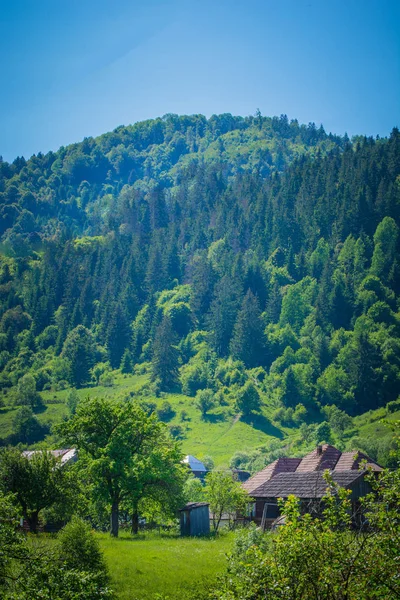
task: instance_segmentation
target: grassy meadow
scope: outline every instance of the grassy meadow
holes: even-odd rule
[[[96,534],[109,566],[112,580],[112,586],[116,593],[118,600],[148,600],[158,598],[167,600],[183,600],[187,598],[196,598],[196,591],[208,589],[226,569],[226,555],[232,547],[234,534],[228,533],[217,537],[193,538],[184,538],[147,534],[136,539],[124,534],[118,539],[113,539],[107,534]]]
[[[286,430],[273,426],[265,415],[254,416],[251,421],[245,422],[227,406],[224,410],[218,409],[209,412],[206,419],[202,419],[200,411],[196,408],[194,398],[182,394],[164,393],[160,397],[148,396],[143,399],[148,402],[154,402],[158,407],[167,400],[171,405],[175,415],[168,421],[168,425],[181,425],[183,432],[181,440],[183,452],[192,454],[200,458],[210,454],[216,465],[227,465],[231,457],[237,450],[252,449],[264,444],[268,444],[274,437],[283,438]],[[81,399],[95,396],[99,397],[130,394],[136,394],[148,380],[148,375],[123,375],[117,370],[114,374],[114,383],[112,387],[94,386],[77,389],[78,394]],[[45,405],[36,415],[41,423],[51,425],[57,424],[69,413],[65,403],[70,389],[59,391],[45,391],[41,392]],[[12,423],[18,408],[13,408],[7,405],[7,397],[5,397],[5,406],[0,411],[0,437],[5,437],[12,432]],[[50,436],[41,445],[53,445],[57,443],[57,439]],[[182,421],[182,410],[187,414]]]
[[[145,401],[155,403],[158,408],[166,401],[170,402],[173,412],[166,424],[181,426],[182,432],[180,439],[183,452],[202,458],[208,455],[212,457],[216,466],[227,466],[232,455],[238,451],[249,451],[268,444],[274,439],[283,439],[289,444],[299,437],[299,429],[295,427],[287,427],[270,422],[272,407],[264,405],[260,414],[255,414],[248,420],[241,419],[231,406],[214,408],[204,419],[195,405],[195,399],[180,393],[162,393],[160,397],[150,396],[142,396]],[[76,390],[81,399],[88,397],[119,396],[129,394],[139,394],[149,381],[149,375],[124,375],[114,370],[114,384],[110,387],[92,385]],[[363,437],[373,437],[381,439],[386,436],[392,436],[389,427],[382,420],[392,421],[400,418],[400,410],[389,415],[383,407],[353,418],[351,434]],[[70,389],[64,389],[59,391],[49,390],[41,392],[45,406],[36,413],[39,422],[48,425],[51,431],[53,426],[63,420],[68,414],[66,400]],[[4,405],[0,410],[0,438],[4,438],[12,432],[12,424],[18,409],[9,405],[5,394]],[[39,447],[57,447],[60,442],[51,432],[43,442],[35,445]]]
[[[182,538],[177,535],[150,532],[133,537],[123,531],[118,539],[112,538],[106,533],[94,533],[107,562],[111,579],[111,587],[115,592],[117,600],[193,600],[202,597],[201,592],[205,594],[216,582],[218,577],[226,572],[227,555],[232,549],[235,533],[223,531],[220,535],[195,538]],[[29,536],[33,544],[53,544],[56,537],[40,533],[38,537]]]

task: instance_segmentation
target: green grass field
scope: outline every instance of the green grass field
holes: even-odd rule
[[[234,537],[232,532],[213,538],[184,538],[147,534],[136,539],[124,534],[118,539],[113,539],[107,534],[96,534],[108,564],[112,579],[112,586],[116,593],[118,600],[148,600],[153,599],[183,600],[187,598],[196,598],[196,591],[207,589],[215,583],[218,576],[225,572],[226,564],[226,554],[231,550]]]

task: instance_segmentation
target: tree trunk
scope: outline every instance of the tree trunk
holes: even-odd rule
[[[30,532],[37,534],[38,532],[38,525],[39,521],[38,512],[37,510],[29,515],[29,518],[26,514],[25,518],[29,525]]]
[[[111,536],[116,537],[118,537],[119,529],[119,504],[117,501],[113,501],[111,511],[111,528],[110,532]]]
[[[134,507],[132,514],[132,524],[131,531],[134,535],[138,534],[139,526],[139,516],[138,512],[137,507]]]

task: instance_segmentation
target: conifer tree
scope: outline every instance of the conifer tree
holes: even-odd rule
[[[153,346],[152,369],[152,380],[159,383],[161,390],[167,391],[172,389],[176,384],[178,380],[179,356],[178,349],[174,346],[175,336],[170,318],[167,313],[163,318],[161,324],[157,327]]]
[[[124,351],[129,341],[130,332],[129,327],[128,320],[122,306],[119,303],[112,311],[111,317],[106,335],[106,342],[110,363],[113,368],[119,368]]]
[[[210,331],[210,336],[212,345],[219,356],[227,356],[229,351],[229,346],[237,314],[239,300],[237,289],[234,283],[228,276],[224,276],[218,283],[215,289],[214,298],[211,304],[210,311],[207,317],[207,324]]]
[[[249,290],[244,299],[235,324],[234,331],[230,346],[230,351],[233,358],[243,361],[247,368],[253,368],[265,363],[265,350],[264,329],[257,297]]]
[[[276,281],[274,285],[273,285],[271,293],[268,299],[265,312],[268,322],[275,323],[279,321],[281,311],[282,303],[282,296],[279,285]]]
[[[126,374],[128,373],[132,373],[133,369],[133,361],[131,352],[130,352],[129,348],[126,348],[122,357],[121,362],[120,368],[122,373]]]

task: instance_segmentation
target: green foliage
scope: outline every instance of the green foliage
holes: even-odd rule
[[[69,411],[71,415],[75,414],[78,404],[79,400],[79,396],[75,388],[72,388],[69,392],[67,396],[66,403],[68,407]]]
[[[334,405],[330,406],[326,406],[323,411],[327,417],[331,428],[334,433],[340,436],[346,430],[351,428],[353,423],[351,418],[343,411],[339,409]]]
[[[126,374],[134,372],[133,371],[133,359],[132,354],[128,348],[126,348],[122,357],[121,362],[120,368],[122,373]]]
[[[11,441],[15,443],[32,444],[43,439],[50,429],[45,425],[41,424],[33,412],[31,407],[27,406],[23,406],[17,411],[13,420]]]
[[[87,572],[96,572],[102,575],[104,585],[108,580],[107,568],[98,543],[93,534],[89,525],[74,515],[71,520],[62,530],[58,536],[58,542],[63,561],[67,568],[73,570]]]
[[[195,400],[196,406],[200,411],[203,418],[206,416],[207,412],[213,408],[215,404],[214,398],[214,394],[213,390],[209,389],[204,389],[197,392]]]
[[[107,567],[96,542],[87,526],[75,519],[60,535],[54,546],[32,544],[18,529],[18,514],[12,496],[4,496],[0,492],[0,596],[6,600],[29,600],[43,598],[58,600],[110,600],[114,597],[108,585]]]
[[[60,425],[59,431],[69,445],[78,448],[82,455],[76,465],[76,470],[88,487],[93,505],[110,511],[111,525],[111,534],[118,537],[119,525],[119,512],[124,502],[134,516],[137,525],[139,504],[147,498],[167,506],[179,501],[185,474],[184,468],[180,463],[180,450],[169,438],[163,425],[157,421],[154,413],[149,415],[135,402],[130,400],[115,400],[92,398],[78,405],[76,412],[69,421]]]
[[[16,404],[25,405],[35,409],[42,407],[42,400],[40,394],[36,390],[36,383],[35,379],[31,374],[27,373],[18,382],[17,391],[17,395]]]
[[[70,366],[69,380],[71,384],[78,386],[78,387],[89,380],[90,371],[96,362],[98,356],[98,352],[93,335],[88,329],[81,325],[79,325],[69,333],[64,343],[62,351],[62,357],[68,361]]]
[[[157,414],[158,418],[162,421],[166,421],[171,420],[175,413],[170,403],[171,402],[169,402],[165,400],[161,405],[159,409],[157,409]]]
[[[245,364],[247,368],[253,368],[260,365],[263,361],[265,346],[263,327],[258,301],[249,289],[244,299],[235,324],[233,335],[230,346],[230,352],[233,358],[241,361]]]
[[[177,348],[174,345],[175,337],[172,327],[171,320],[168,316],[164,316],[162,322],[157,328],[154,341],[152,363],[152,380],[159,382],[161,390],[168,390],[174,387],[178,380],[178,366],[179,356]]]
[[[74,487],[72,484],[73,480],[68,469],[61,467],[59,461],[49,453],[45,451],[34,452],[29,458],[21,453],[19,449],[4,449],[1,454],[0,467],[0,486],[4,492],[14,494],[23,515],[29,524],[31,531],[37,534],[39,523],[39,519],[42,511],[61,501],[66,505],[71,499],[71,493]]]
[[[298,598],[325,600],[368,600],[375,598],[396,599],[399,593],[398,571],[397,566],[400,544],[398,511],[400,507],[400,486],[399,471],[386,470],[378,480],[371,474],[368,479],[373,491],[363,501],[364,518],[360,529],[351,526],[352,518],[350,491],[337,486],[327,472],[326,476],[327,490],[319,506],[315,506],[314,516],[302,512],[299,499],[292,496],[281,502],[281,508],[285,521],[272,536],[260,533],[254,530],[246,531],[239,535],[229,562],[228,574],[213,595],[215,599],[225,600],[263,598],[274,600],[294,600]]]
[[[330,443],[332,434],[331,433],[331,428],[329,423],[325,421],[321,423],[320,423],[316,429],[315,434],[315,440],[317,444],[326,443]]]
[[[395,274],[394,267],[394,263],[396,259],[396,249],[399,233],[399,229],[393,218],[389,217],[385,217],[378,226],[374,235],[374,249],[371,266],[371,273],[375,275],[381,279],[383,283],[391,283]]]
[[[387,403],[386,407],[388,412],[391,413],[395,412],[400,410],[400,398],[396,400],[388,403]]]
[[[204,486],[200,480],[200,479],[196,478],[192,476],[187,479],[184,486],[184,496],[186,502],[203,502],[205,498]]]
[[[20,402],[19,380],[29,377],[22,390],[23,401],[39,409],[31,378],[36,381],[36,392],[52,402],[49,390],[63,400],[66,383],[79,388],[91,382],[91,370],[99,363],[110,363],[114,378],[97,372],[93,381],[104,394],[103,385],[125,390],[129,373],[146,374],[151,361],[152,384],[142,391],[148,395],[180,390],[194,398],[198,390],[212,389],[225,417],[233,408],[237,390],[251,380],[264,399],[255,430],[245,438],[263,442],[262,436],[278,433],[268,425],[270,415],[284,403],[286,422],[298,427],[303,416],[294,417],[299,403],[305,407],[309,424],[320,419],[320,407],[334,405],[352,417],[396,400],[400,393],[399,247],[399,132],[395,128],[388,139],[358,138],[353,142],[285,117],[256,117],[173,115],[137,124],[45,154],[0,165],[0,237],[0,385],[3,390],[0,429],[3,441],[10,434],[11,404]],[[205,427],[185,398],[185,407],[205,440]],[[51,409],[41,406],[38,422],[50,424]],[[260,365],[266,370],[261,377],[247,370]],[[186,430],[187,440],[197,443],[196,431]],[[43,438],[43,434],[23,439],[30,443]],[[214,438],[222,453],[219,435]],[[333,435],[348,439],[333,429]],[[117,368],[126,376],[123,383]]]
[[[232,514],[238,512],[242,514],[249,499],[247,492],[242,488],[241,484],[233,479],[231,472],[219,471],[212,471],[206,475],[206,485],[204,491],[205,497],[210,506],[210,510],[213,516],[213,527],[217,533],[221,520],[224,513]]]
[[[261,402],[260,395],[257,389],[253,383],[247,382],[237,393],[236,400],[237,408],[242,412],[243,416],[249,416],[253,412],[259,410],[261,406]]]

